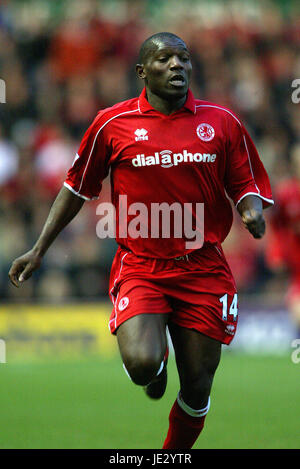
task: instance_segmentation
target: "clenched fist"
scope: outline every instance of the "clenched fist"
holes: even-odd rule
[[[263,214],[263,208],[262,201],[259,197],[255,195],[249,194],[241,200],[237,207],[239,213],[245,226],[252,235],[256,239],[262,238],[265,233],[266,226]]]
[[[40,267],[42,259],[42,257],[32,250],[28,251],[28,252],[14,260],[8,274],[11,282],[14,286],[19,287],[21,283],[31,277],[32,273]]]
[[[242,220],[245,226],[253,236],[253,237],[258,239],[263,237],[264,236],[266,227],[264,218],[262,214],[254,209],[250,210],[248,210],[244,212],[242,216]]]

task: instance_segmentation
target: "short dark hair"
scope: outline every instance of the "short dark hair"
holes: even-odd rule
[[[184,45],[184,42],[180,37],[175,34],[168,32],[160,32],[152,35],[143,42],[140,49],[138,58],[138,62],[139,64],[143,64],[145,63],[150,52],[160,43],[165,41],[166,40],[171,39],[175,39],[181,41]]]

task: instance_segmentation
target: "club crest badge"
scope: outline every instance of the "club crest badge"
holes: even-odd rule
[[[129,298],[128,297],[124,297],[119,301],[118,305],[118,309],[121,311],[122,311],[128,306],[129,302]]]
[[[205,123],[201,123],[196,129],[198,137],[203,141],[207,142],[212,140],[213,139],[215,135],[215,131],[213,127],[209,124]]]

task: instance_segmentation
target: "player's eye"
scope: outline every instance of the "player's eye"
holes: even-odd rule
[[[163,57],[159,57],[158,60],[160,62],[167,62],[168,58],[167,56],[161,56]]]

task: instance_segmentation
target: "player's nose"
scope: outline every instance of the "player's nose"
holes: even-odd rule
[[[176,55],[175,55],[171,57],[170,64],[170,68],[171,70],[178,69],[184,69],[183,64],[180,58]]]

